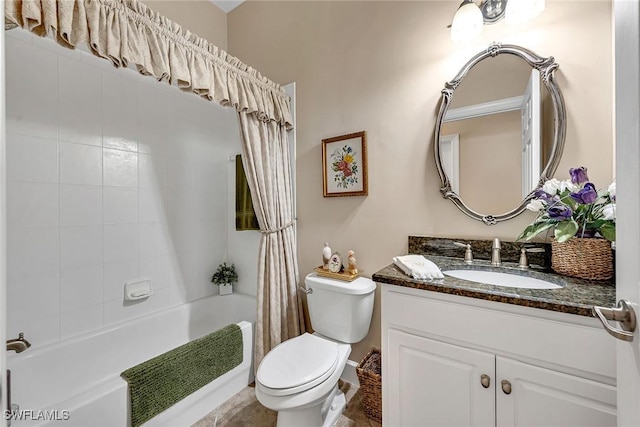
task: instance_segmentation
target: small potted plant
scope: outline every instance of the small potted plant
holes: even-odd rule
[[[526,208],[538,213],[537,219],[521,233],[517,240],[529,241],[542,232],[553,230],[552,251],[552,268],[559,273],[591,280],[604,280],[612,277],[614,271],[611,244],[616,238],[616,191],[615,181],[605,190],[598,190],[589,180],[586,167],[570,169],[570,179],[563,181],[552,179],[545,182],[541,189],[537,190],[534,198]]]
[[[232,284],[238,280],[238,276],[233,263],[230,267],[224,262],[218,266],[217,270],[212,277],[211,282],[219,286],[219,291],[220,295],[227,295],[233,292]]]

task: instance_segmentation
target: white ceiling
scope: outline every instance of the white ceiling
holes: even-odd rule
[[[208,0],[226,13],[230,12],[232,10],[242,3],[245,0]]]

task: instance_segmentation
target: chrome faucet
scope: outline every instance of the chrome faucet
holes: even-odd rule
[[[6,341],[7,345],[7,351],[14,350],[17,354],[29,348],[31,345],[24,337],[24,335],[21,331],[17,339],[11,339]]]
[[[521,269],[527,269],[529,268],[529,264],[527,256],[527,252],[532,253],[541,253],[545,252],[544,248],[537,247],[529,248],[523,246],[521,249],[521,253],[518,266]]]
[[[501,255],[500,257],[501,244],[500,240],[497,238],[495,238],[492,245],[492,250],[491,265],[497,267],[501,266]]]
[[[473,256],[471,246],[472,245],[468,244],[457,242],[453,242],[454,245],[460,247],[465,248],[464,263],[467,264],[472,264],[473,262]]]

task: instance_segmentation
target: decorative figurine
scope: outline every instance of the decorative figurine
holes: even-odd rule
[[[328,243],[326,242],[325,241],[323,250],[322,251],[323,262],[322,267],[325,271],[329,269],[329,263],[332,253]]]
[[[351,274],[354,275],[358,274],[358,271],[356,263],[357,261],[355,257],[355,254],[353,250],[349,250],[351,251],[348,251],[348,269]]]
[[[331,255],[331,257],[329,261],[328,268],[331,272],[336,273],[337,273],[341,272],[342,268],[343,268],[340,254],[336,251],[335,253]]]

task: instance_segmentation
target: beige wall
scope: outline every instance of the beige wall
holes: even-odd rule
[[[522,200],[521,119],[520,111],[517,110],[445,123],[442,128],[442,135],[459,134],[459,195],[468,207],[479,213],[496,215],[508,212],[520,205]],[[500,191],[494,192],[484,191],[488,181],[502,183]]]
[[[611,5],[609,1],[580,2],[579,8],[574,1],[547,0],[546,11],[525,27],[513,28],[503,22],[486,27],[482,36],[468,44],[453,44],[447,28],[460,1],[382,2],[334,2],[320,1],[274,2],[252,1],[242,4],[228,15],[228,51],[279,83],[297,82],[297,188],[300,272],[302,276],[320,263],[323,241],[340,251],[355,250],[360,266],[368,276],[391,262],[391,256],[406,253],[408,234],[513,240],[533,217],[528,213],[508,222],[489,227],[467,217],[439,193],[440,184],[433,157],[433,132],[441,88],[470,57],[495,40],[524,46],[543,56],[553,55],[560,66],[557,79],[566,101],[568,126],[565,152],[557,174],[558,178],[566,178],[570,167],[585,165],[597,186],[604,188],[612,177],[612,66]],[[369,195],[365,197],[322,198],[321,139],[362,130],[367,131],[369,170]],[[380,309],[377,303],[369,337],[354,347],[351,360],[359,360],[372,345],[380,345]],[[487,190],[500,192],[500,183],[490,183]]]
[[[488,57],[473,66],[456,89],[449,110],[485,102],[523,95],[530,79],[532,68],[526,61],[519,57],[507,54],[502,54],[495,57]]]
[[[222,49],[227,50],[227,18],[225,12],[206,0],[145,0],[144,3],[162,15],[181,25],[183,29],[186,29],[202,38],[207,40]]]

